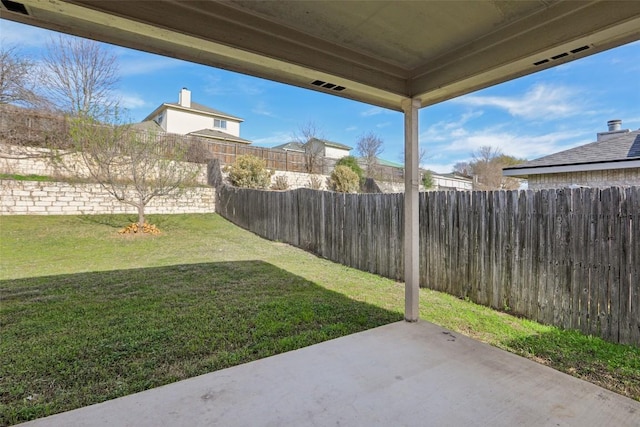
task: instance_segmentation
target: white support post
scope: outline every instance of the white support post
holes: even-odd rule
[[[418,111],[421,105],[420,99],[406,99],[403,103],[405,130],[405,183],[404,206],[404,268],[405,290],[405,320],[409,322],[416,322],[419,317],[419,170],[418,137]]]

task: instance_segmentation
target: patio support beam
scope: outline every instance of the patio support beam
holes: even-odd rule
[[[404,113],[405,135],[405,182],[404,205],[404,268],[405,290],[405,320],[409,322],[416,322],[419,317],[419,171],[418,138],[418,111],[421,105],[420,98],[405,99],[402,104]]]

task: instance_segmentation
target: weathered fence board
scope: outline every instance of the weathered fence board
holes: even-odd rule
[[[476,192],[429,192],[420,194],[420,286],[442,291],[535,320],[600,336],[610,341],[640,345],[640,187],[627,188]],[[403,277],[403,194],[343,194],[302,189],[284,192],[245,190],[223,186],[218,189],[217,211],[237,224],[267,238],[292,244],[343,264],[399,280]]]

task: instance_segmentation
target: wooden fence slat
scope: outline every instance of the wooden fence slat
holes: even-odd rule
[[[621,317],[620,278],[620,260],[623,256],[620,250],[621,222],[620,212],[621,198],[620,188],[611,188],[611,204],[609,208],[610,225],[609,230],[609,243],[608,247],[609,269],[610,299],[609,325],[610,331],[609,341],[620,342],[620,326],[619,322]]]
[[[631,290],[631,294],[630,298],[632,310],[629,315],[630,321],[630,337],[629,342],[639,345],[640,341],[640,192],[636,186],[633,191],[630,191],[628,197],[631,215],[630,227],[631,231],[630,260],[628,267],[630,267],[629,277]]]
[[[619,254],[618,260],[620,284],[619,295],[620,302],[619,304],[620,310],[619,323],[619,342],[624,343],[629,343],[631,338],[631,319],[630,315],[632,310],[631,303],[631,298],[632,286],[630,278],[631,248],[632,233],[631,224],[631,219],[632,213],[630,209],[631,205],[630,200],[630,189],[625,189],[620,192],[621,200],[619,213],[620,217],[620,227],[618,236]]]

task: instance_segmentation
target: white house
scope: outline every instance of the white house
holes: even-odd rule
[[[353,148],[346,145],[335,142],[317,138],[312,138],[304,144],[294,141],[272,147],[273,149],[301,153],[312,153],[316,154],[320,157],[324,157],[330,159],[340,159],[349,155],[349,151]]]
[[[191,93],[188,89],[184,88],[180,91],[178,103],[163,103],[143,120],[139,127],[145,129],[151,129],[157,125],[164,131],[168,133],[197,136],[223,142],[230,142],[248,144],[252,142],[240,137],[240,124],[242,119],[212,108],[191,101]]]
[[[436,173],[432,173],[433,186],[432,190],[452,190],[456,191],[473,190],[473,183],[471,179],[455,173],[448,173],[442,174]]]
[[[334,159],[340,159],[344,157],[349,156],[349,152],[353,148],[346,145],[331,141],[315,138],[310,139],[304,146],[310,146],[312,151],[321,153],[325,158]]]

